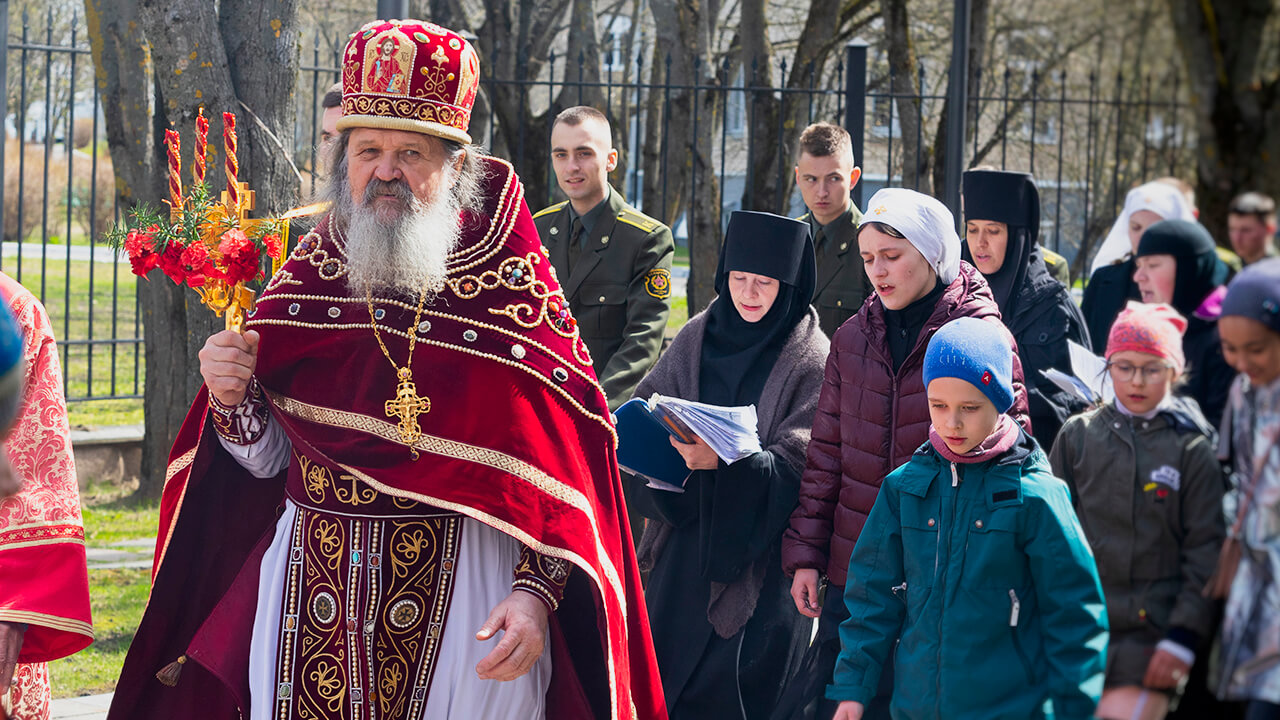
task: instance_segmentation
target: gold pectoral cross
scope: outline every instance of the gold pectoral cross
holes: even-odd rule
[[[418,456],[418,451],[411,446],[422,437],[417,417],[430,411],[430,400],[426,397],[418,395],[412,378],[410,369],[406,367],[398,370],[398,384],[395,398],[384,403],[386,416],[399,418],[398,428],[401,440],[409,446],[415,460]]]

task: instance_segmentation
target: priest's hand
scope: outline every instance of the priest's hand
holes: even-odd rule
[[[685,461],[687,467],[691,470],[715,470],[718,466],[719,458],[713,449],[701,438],[694,435],[694,443],[684,443],[679,441],[673,436],[668,438],[672,445],[681,455]]]
[[[201,375],[211,394],[225,406],[234,407],[244,399],[250,381],[255,371],[260,336],[258,332],[251,330],[243,334],[228,330],[214,334],[208,339],[199,353]]]
[[[531,593],[516,590],[495,607],[476,636],[479,641],[490,640],[500,629],[504,634],[492,651],[481,660],[475,668],[479,679],[506,681],[517,679],[527,673],[544,652],[548,620],[548,607]]]
[[[852,701],[845,701],[840,703],[832,720],[859,720],[863,717],[864,709],[863,704]]]
[[[25,631],[18,625],[10,622],[0,621],[0,698],[8,693],[14,674]]]
[[[818,597],[818,590],[820,579],[818,570],[810,568],[802,568],[795,571],[793,582],[791,589],[791,595],[798,611],[806,617],[816,618],[820,615],[822,599]]]

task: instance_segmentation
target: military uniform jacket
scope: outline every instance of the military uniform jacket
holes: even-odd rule
[[[797,219],[810,223],[814,234],[817,269],[817,280],[812,304],[818,312],[820,328],[830,338],[839,326],[856,314],[873,289],[866,275],[856,240],[856,230],[862,214],[851,202],[850,209],[823,228],[825,239],[819,248],[817,235],[817,225],[810,212]]]
[[[630,398],[636,386],[657,360],[666,326],[671,289],[670,270],[674,249],[670,228],[629,206],[618,193],[610,188],[607,210],[596,222],[582,248],[575,266],[570,268],[571,213],[568,201],[550,206],[534,215],[534,221],[593,360],[594,369],[607,398],[611,410]]]
[[[1045,247],[1040,247],[1044,262],[1049,273],[1052,278],[1060,282],[1069,290],[1072,288],[1069,265],[1065,257]]]

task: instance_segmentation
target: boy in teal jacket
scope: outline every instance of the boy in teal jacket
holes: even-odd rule
[[[1066,485],[1052,474],[1044,451],[1005,413],[1013,402],[1011,346],[1001,325],[963,317],[943,326],[929,342],[923,370],[932,421],[929,440],[910,460],[887,477],[852,556],[845,599],[852,615],[840,628],[842,651],[827,697],[842,702],[834,720],[862,720],[863,705],[873,697],[883,666],[894,661],[895,684],[890,713],[897,720],[953,719],[980,720],[1047,718],[1082,720],[1092,717],[1102,689],[1107,633],[1104,601],[1094,559],[1073,511]]]

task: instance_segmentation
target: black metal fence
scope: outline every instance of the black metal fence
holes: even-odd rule
[[[761,202],[753,193],[764,147],[781,154],[806,123],[825,119],[850,129],[863,180],[853,190],[858,205],[883,186],[904,186],[938,192],[932,176],[941,158],[934,158],[934,147],[946,131],[941,121],[948,74],[941,68],[919,70],[914,93],[892,93],[895,77],[865,44],[854,42],[820,74],[807,67],[793,87],[761,84],[757,69],[733,69],[726,63],[719,74],[731,80],[723,85],[690,84],[671,75],[669,58],[660,83],[635,79],[655,76],[650,61],[642,57],[630,68],[620,69],[607,57],[602,82],[573,82],[565,77],[581,77],[583,61],[550,54],[538,79],[483,78],[482,88],[504,85],[519,88],[518,101],[532,107],[541,119],[597,91],[611,122],[625,172],[611,180],[633,203],[674,227],[679,242],[685,240],[686,214],[664,217],[663,209],[670,206],[666,184],[671,164],[687,162],[687,156],[664,146],[651,167],[641,162],[650,122],[663,126],[658,135],[665,141],[671,92],[688,89],[718,98],[719,117],[692,116],[694,121],[714,124],[715,163],[695,170],[694,189],[711,173],[718,181],[722,219],[735,208],[799,214],[805,209],[790,177],[795,158],[779,156],[770,166],[777,175],[776,185],[792,190],[773,202]],[[1172,57],[1164,77],[1102,72],[1083,51],[1078,61],[1059,58],[1051,66],[1019,59],[981,71],[969,93],[969,132],[964,140],[966,167],[984,166],[1029,172],[1037,177],[1042,199],[1042,243],[1074,260],[1080,252],[1090,253],[1118,213],[1129,186],[1160,176],[1193,177],[1194,128]],[[560,199],[548,164],[531,162],[535,154],[549,154],[549,127],[545,121],[504,127],[495,116],[479,109],[472,125],[482,129],[476,140],[508,157],[530,186],[529,168],[546,168],[542,194],[527,196],[533,209]],[[322,51],[318,36],[312,65],[305,67],[313,97],[303,97],[301,107],[308,113],[338,75],[337,62],[341,49],[335,41]],[[758,125],[755,113],[772,102],[781,117],[798,108],[799,124],[790,128],[778,123],[766,129],[777,137],[752,137]],[[921,116],[913,137],[902,137],[901,108],[909,102]],[[644,174],[654,172],[664,179],[654,199],[641,193]],[[299,147],[314,147],[316,112],[311,113],[312,128],[299,127]],[[664,98],[656,114],[647,109],[654,95]],[[775,75],[788,77],[787,60],[780,60]],[[681,207],[701,212],[691,196]]]
[[[919,92],[894,94],[892,77],[865,45],[852,44],[821,72],[808,71],[803,81],[788,88],[761,84],[758,72],[722,66],[723,84],[689,84],[666,69],[657,82],[649,61],[642,59],[627,69],[607,56],[601,83],[566,83],[567,58],[551,55],[539,77],[530,80],[484,77],[482,88],[515,87],[536,118],[599,91],[613,124],[626,171],[613,181],[633,202],[675,227],[678,242],[687,242],[688,213],[746,208],[800,214],[804,206],[793,186],[786,140],[816,119],[842,123],[851,130],[863,178],[853,193],[860,204],[882,186],[932,187],[933,157],[947,78],[940,68],[922,70],[915,81]],[[135,282],[125,259],[93,241],[119,216],[88,49],[72,30],[68,44],[54,44],[52,30],[34,38],[26,17],[19,35],[10,37],[7,13],[0,13],[0,34],[7,42],[0,64],[7,90],[0,106],[6,129],[0,164],[6,187],[0,205],[4,239],[0,267],[36,293],[48,308],[60,341],[69,401],[139,397],[142,391],[142,337]],[[1131,183],[1158,175],[1191,175],[1191,135],[1177,80],[1112,76],[1066,63],[1052,69],[1024,63],[985,69],[970,92],[970,135],[964,139],[967,164],[1030,171],[1040,180],[1044,243],[1071,258],[1105,233]],[[308,172],[302,191],[313,194],[318,180],[321,97],[338,76],[339,41],[315,37],[301,64],[294,164]],[[714,100],[715,114],[692,118],[713,128],[713,164],[695,169],[676,217],[663,217],[668,201],[667,177],[688,155],[666,144],[669,114],[670,97],[683,89]],[[506,127],[481,104],[473,125],[477,141],[508,157],[528,181],[531,167],[544,175],[527,201],[535,208],[556,199],[555,181],[546,162],[549,130],[545,121]],[[767,205],[754,193],[761,167],[768,166],[784,192]],[[696,189],[713,176],[719,185],[719,208],[697,208]],[[772,105],[780,116],[795,115],[795,125],[776,124],[761,138],[757,114]],[[913,136],[903,136],[901,117],[907,103],[923,118]],[[652,199],[642,193],[647,174],[656,174]],[[657,135],[660,152],[644,153],[647,139]],[[776,69],[786,78],[785,60]]]
[[[33,292],[45,305],[58,340],[68,401],[142,398],[142,333],[135,279],[126,260],[95,241],[118,217],[110,159],[103,133],[101,108],[89,50],[73,21],[67,44],[55,44],[53,11],[47,16],[43,35],[31,32],[31,18],[25,14],[16,42],[10,33],[7,2],[0,2],[0,35],[7,45],[0,55],[0,73],[6,89],[0,104],[4,125],[3,148],[0,152],[0,177],[4,177],[4,191],[0,198],[0,227],[4,227],[0,268]]]

